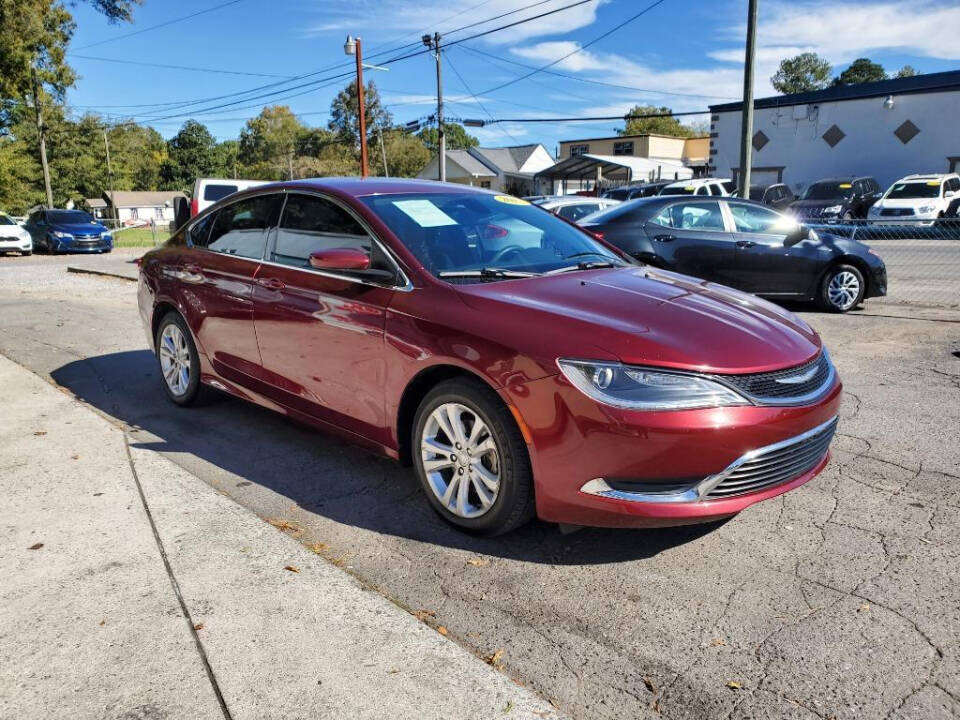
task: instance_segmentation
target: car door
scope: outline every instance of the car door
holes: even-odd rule
[[[38,211],[29,216],[24,226],[30,234],[35,246],[39,246],[49,250],[49,244],[47,236],[48,227],[44,211]]]
[[[783,245],[787,235],[797,223],[791,218],[767,207],[743,202],[726,201],[733,234],[736,262],[737,287],[753,293],[772,296],[788,296],[805,294],[820,266],[821,258],[815,243],[805,240],[790,247]]]
[[[362,249],[371,259],[371,268],[396,271],[396,278],[402,278],[397,267],[361,221],[341,201],[315,194],[289,193],[262,269],[256,277],[254,320],[267,384],[274,399],[286,406],[376,441],[384,441],[384,428],[391,425],[384,416],[384,328],[387,308],[396,290],[393,282],[372,281],[346,272],[314,270],[309,263],[311,252],[344,247]]]
[[[724,284],[730,284],[736,280],[735,250],[732,235],[727,230],[719,201],[715,199],[691,199],[679,200],[665,207],[647,223],[645,229],[658,259],[664,266],[682,273]]]
[[[177,258],[178,267],[172,269],[179,278],[182,303],[190,315],[188,319],[201,346],[211,360],[215,371],[226,379],[250,387],[261,375],[261,361],[253,323],[253,292],[255,277],[265,250],[269,228],[276,222],[283,196],[277,192],[242,199],[227,205],[199,220],[188,232],[188,248]]]

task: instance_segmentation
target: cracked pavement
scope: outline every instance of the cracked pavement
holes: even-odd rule
[[[323,556],[434,626],[443,626],[454,640],[483,657],[503,649],[502,670],[577,718],[960,718],[960,525],[960,357],[960,314],[934,315],[899,305],[868,302],[865,311],[847,317],[801,312],[824,337],[847,388],[833,461],[814,481],[718,525],[642,531],[587,529],[564,536],[555,527],[537,522],[504,538],[469,538],[446,527],[430,510],[411,471],[255,407],[229,399],[199,410],[177,410],[165,400],[138,320],[133,283],[65,273],[63,258],[7,258],[0,261],[0,352],[70,391],[128,428],[135,446],[155,449],[267,520],[287,523],[287,531],[305,543],[323,543]]]

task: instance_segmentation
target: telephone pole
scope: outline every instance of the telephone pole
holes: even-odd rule
[[[117,210],[115,202],[114,189],[114,179],[112,169],[108,139],[108,130],[106,127],[103,132],[103,137],[104,141],[109,184],[108,191],[110,197],[111,209],[114,219],[114,220],[118,220]]]
[[[755,49],[758,7],[758,0],[748,0],[748,17],[745,53],[740,158],[739,197],[748,199],[751,181],[753,121],[754,90],[753,86],[755,59]]]
[[[438,157],[439,179],[442,183],[446,181],[445,153],[446,146],[445,137],[443,107],[442,80],[441,44],[441,35],[435,31],[434,36],[422,35],[422,42],[427,47],[435,50],[437,85],[437,106],[438,140]]]
[[[46,151],[45,136],[45,127],[43,121],[40,99],[39,85],[35,68],[32,71],[34,103],[41,161],[45,188],[47,207],[52,209],[53,205],[53,201],[49,169]]]
[[[344,45],[344,52],[348,55],[354,55],[356,60],[356,80],[358,111],[358,125],[361,160],[361,177],[368,178],[368,162],[367,147],[364,88],[363,77],[362,42],[360,37],[354,38],[349,35]]]

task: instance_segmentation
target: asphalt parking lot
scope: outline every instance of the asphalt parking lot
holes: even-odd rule
[[[482,656],[503,650],[504,671],[550,700],[570,716],[584,718],[943,718],[960,716],[960,586],[955,582],[960,554],[960,318],[955,291],[906,304],[891,273],[891,298],[844,317],[800,310],[829,346],[847,389],[833,460],[823,474],[800,489],[752,508],[722,525],[643,531],[584,530],[564,536],[554,526],[536,523],[505,537],[483,540],[457,534],[432,514],[411,471],[231,398],[196,410],[177,410],[165,399],[139,323],[133,282],[65,273],[70,257],[0,258],[0,353],[68,389],[103,413],[125,423],[135,446],[155,449],[264,518],[311,543],[325,543],[324,556]],[[929,263],[937,278],[944,274],[940,262]]]

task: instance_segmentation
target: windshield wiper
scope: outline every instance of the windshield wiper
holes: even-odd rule
[[[485,268],[487,267],[473,270],[460,270],[442,271],[436,274],[438,278],[478,278],[485,279],[516,278],[526,278],[539,276],[541,273],[518,271],[500,268]]]
[[[549,271],[547,275],[559,274],[567,272],[607,268],[624,267],[624,263],[617,263],[605,260],[603,261],[582,261],[574,265],[562,267]]]

